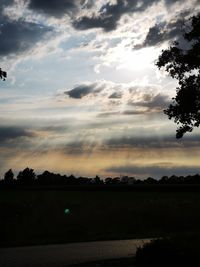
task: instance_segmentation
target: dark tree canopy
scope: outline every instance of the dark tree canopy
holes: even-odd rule
[[[176,136],[176,137],[181,139],[186,132],[191,132],[194,127],[199,127],[200,123],[200,14],[199,14],[190,18],[190,25],[183,35],[184,39],[187,43],[186,48],[183,49],[179,43],[180,42],[174,42],[167,50],[163,50],[156,64],[160,70],[163,66],[168,73],[169,73],[171,77],[178,80],[179,85],[176,89],[176,96],[172,98],[172,102],[169,106],[164,112],[169,118],[169,119],[173,119],[178,126]]]
[[[0,68],[0,79],[4,80],[4,82],[7,77],[7,73]]]
[[[12,182],[14,178],[14,174],[12,170],[13,169],[9,169],[4,175],[4,180],[7,182]]]
[[[36,177],[36,174],[35,174],[33,169],[26,167],[28,168],[26,168],[22,171],[20,171],[17,177],[17,179],[20,183],[25,184],[29,184],[33,183]]]

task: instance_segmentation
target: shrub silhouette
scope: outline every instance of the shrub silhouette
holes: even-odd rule
[[[144,247],[137,249],[135,260],[136,267],[172,267],[179,266],[183,267],[194,266],[198,266],[197,262],[200,262],[199,257],[200,250],[199,245],[200,238],[199,234],[185,234],[183,235],[179,235],[167,238],[158,239],[154,240],[149,243],[145,244]]]

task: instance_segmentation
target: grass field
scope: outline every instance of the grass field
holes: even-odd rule
[[[98,240],[123,239],[162,236],[169,233],[184,232],[200,232],[200,192],[127,192],[79,191],[42,191],[8,190],[6,191],[0,191],[0,246],[8,246],[70,242]],[[65,213],[65,209],[69,209],[70,213]]]

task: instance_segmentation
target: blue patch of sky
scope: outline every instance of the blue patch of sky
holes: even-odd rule
[[[86,80],[92,80],[94,71],[94,62],[92,58],[89,58],[87,53],[78,52],[71,57],[67,58],[69,56],[66,52],[66,60],[65,58],[65,54],[53,54],[40,60],[41,59],[30,59],[19,63],[17,67],[14,72],[10,73],[10,77],[14,76],[15,80],[14,84],[10,79],[6,83],[1,81],[0,87],[13,92],[17,92],[20,94],[29,94],[33,93],[36,95],[41,94],[43,95],[50,94],[57,91],[59,89],[72,88],[76,84],[82,82]]]
[[[92,33],[85,35],[84,33],[81,37],[80,35],[76,36],[72,36],[70,37],[66,40],[60,43],[59,47],[63,49],[64,50],[68,50],[81,47],[84,46],[85,46],[91,41],[95,38],[95,34],[93,33]]]

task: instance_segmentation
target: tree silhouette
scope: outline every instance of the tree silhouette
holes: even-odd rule
[[[163,50],[156,64],[160,70],[163,66],[168,73],[169,73],[171,77],[178,80],[179,85],[176,89],[176,96],[172,98],[172,102],[166,110],[163,112],[178,125],[176,137],[181,139],[186,132],[191,132],[194,127],[198,127],[200,124],[200,14],[199,14],[190,18],[190,24],[189,29],[185,30],[183,36],[185,43],[185,48],[181,48],[181,44],[178,42],[174,42],[167,50]]]
[[[22,171],[20,171],[17,177],[17,179],[19,182],[19,183],[27,185],[25,184],[33,184],[35,180],[36,176],[33,169],[29,169],[28,167],[26,168]]]
[[[97,176],[93,179],[94,183],[95,184],[99,185],[102,184],[102,181],[98,175],[95,175]]]
[[[4,179],[6,183],[9,183],[13,181],[14,177],[14,175],[12,169],[9,169],[4,175]]]
[[[7,73],[0,68],[0,80],[1,78],[4,82],[5,81],[7,77]]]

